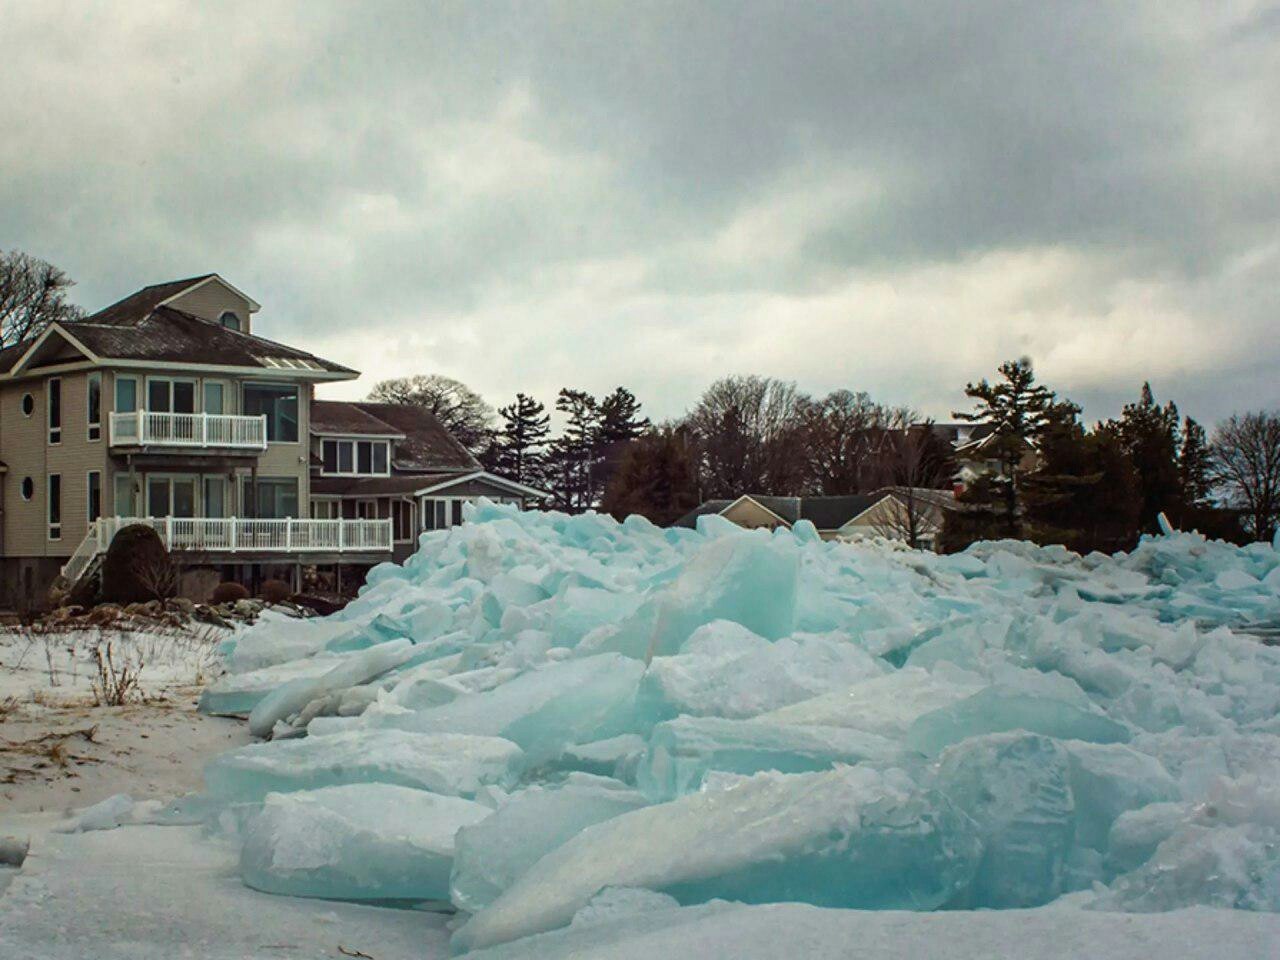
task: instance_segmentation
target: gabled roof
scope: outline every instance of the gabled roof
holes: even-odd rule
[[[199,367],[219,367],[247,371],[259,370],[268,375],[286,374],[301,379],[351,379],[359,372],[302,350],[203,319],[169,305],[175,297],[206,283],[217,282],[246,300],[254,311],[258,304],[214,273],[148,286],[80,321],[51,325],[38,335],[0,351],[0,375],[15,375],[51,343],[56,347],[58,337],[83,354],[86,361],[138,366],[183,364]]]
[[[803,498],[801,516],[811,521],[818,530],[837,530],[884,498],[884,493],[878,492],[873,494]]]
[[[312,433],[318,435],[362,435],[399,437],[392,448],[392,472],[405,473],[441,473],[475,472],[481,469],[479,462],[445,427],[433,413],[417,405],[370,402],[332,401],[316,401],[313,405]],[[314,411],[319,408],[318,421]]]
[[[167,301],[193,287],[218,275],[210,273],[194,277],[151,285],[133,293],[85,318],[87,322],[103,325],[132,324],[144,317]]]

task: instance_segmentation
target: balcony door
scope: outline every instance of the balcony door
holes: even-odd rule
[[[147,378],[147,408],[150,413],[173,414],[192,414],[196,412],[196,382],[192,379],[164,378]],[[158,443],[191,441],[195,427],[190,417],[149,417],[146,436],[150,442]]]
[[[152,517],[177,517],[190,518],[196,516],[197,491],[197,481],[195,477],[185,476],[158,476],[152,475],[147,477],[146,486],[146,496],[147,516]]]

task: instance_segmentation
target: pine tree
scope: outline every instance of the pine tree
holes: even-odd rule
[[[958,500],[960,508],[951,519],[952,530],[944,538],[953,547],[958,540],[971,535],[1021,537],[1021,485],[1026,458],[1040,432],[1046,425],[1055,402],[1053,390],[1036,383],[1030,358],[1002,363],[998,369],[1002,379],[993,384],[984,379],[976,384],[968,384],[964,393],[975,401],[974,411],[954,413],[959,420],[987,424],[992,428],[992,437],[987,446],[987,456],[998,463],[998,472],[973,482]]]
[[[1108,426],[1115,432],[1138,474],[1141,503],[1139,522],[1141,531],[1154,532],[1158,530],[1157,517],[1161,511],[1174,518],[1182,516],[1184,503],[1182,484],[1178,460],[1180,437],[1180,419],[1176,406],[1171,402],[1162,407],[1157,404],[1149,383],[1144,382],[1139,401],[1125,406],[1120,418],[1109,422]]]
[[[567,388],[562,388],[557,399],[555,408],[566,416],[565,430],[550,446],[548,457],[548,478],[554,493],[557,506],[570,512],[578,512],[595,506],[600,489],[597,465],[601,431],[601,409],[595,398],[584,391]]]
[[[549,417],[541,403],[522,393],[518,393],[512,404],[499,410],[502,425],[497,435],[491,459],[498,472],[519,483],[534,484],[542,481],[542,470],[545,460],[544,448],[549,429]]]
[[[1109,552],[1132,547],[1135,540],[1138,508],[1137,479],[1129,459],[1114,434],[1104,427],[1089,433],[1079,422],[1080,407],[1069,401],[1055,402],[1038,437],[1038,466],[1023,480],[1027,537],[1040,544],[1059,543],[1082,553],[1097,549]]]
[[[596,470],[597,490],[603,492],[619,468],[625,453],[632,443],[652,427],[650,420],[641,415],[641,404],[627,388],[620,386],[601,400],[599,407],[600,415]]]
[[[699,505],[701,499],[699,495],[696,459],[684,431],[667,426],[651,430],[628,444],[617,471],[606,489],[601,508],[620,520],[631,514],[639,514],[660,525],[668,525]]]
[[[1187,417],[1184,422],[1181,448],[1178,463],[1183,502],[1193,510],[1204,508],[1209,504],[1212,487],[1212,466],[1205,429],[1191,417]]]

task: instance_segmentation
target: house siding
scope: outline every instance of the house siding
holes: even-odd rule
[[[753,501],[745,500],[739,503],[732,505],[722,515],[734,523],[748,529],[763,528],[771,528],[787,525],[776,516]]]
[[[105,498],[107,475],[106,406],[103,402],[103,439],[90,442],[87,437],[87,372],[80,371],[61,375],[62,442],[51,446],[47,441],[47,393],[50,376],[4,384],[0,389],[0,457],[9,467],[4,479],[3,549],[5,556],[64,557],[73,552],[88,530],[87,475],[92,470],[102,471]],[[49,474],[61,474],[61,540],[48,540],[47,499]],[[30,418],[23,415],[21,408],[22,396],[31,392],[36,406]],[[21,481],[28,476],[33,479],[34,493],[30,502],[21,498]]]
[[[234,311],[240,320],[242,332],[251,333],[251,324],[250,303],[243,297],[239,296],[215,279],[178,296],[169,305],[175,308],[210,321],[218,322],[224,311]]]

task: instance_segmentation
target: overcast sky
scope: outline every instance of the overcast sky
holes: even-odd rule
[[[756,372],[794,380],[814,394],[845,385],[941,418],[963,402],[962,387],[1008,357],[1029,353],[1046,383],[1084,403],[1091,419],[1112,414],[1149,377],[1158,394],[1207,422],[1239,409],[1280,404],[1280,5],[1248,2],[974,2],[453,4],[284,2],[67,4],[0,0],[0,248],[18,247],[63,266],[78,282],[74,299],[93,310],[148,283],[215,270],[264,304],[255,330],[366,371],[359,382],[325,389],[328,396],[361,397],[377,378],[420,372],[453,375],[499,404],[521,389],[549,402],[564,384],[601,392],[625,383],[657,418],[680,414],[717,375]]]

